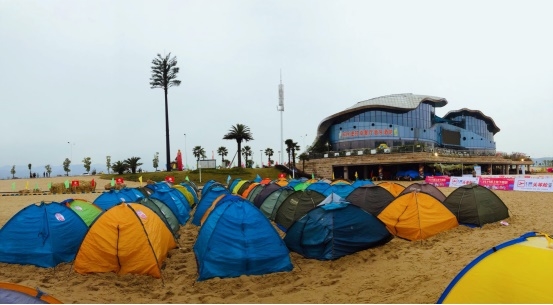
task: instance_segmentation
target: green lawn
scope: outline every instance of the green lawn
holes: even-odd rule
[[[234,168],[230,169],[201,169],[201,182],[200,179],[200,173],[198,170],[188,171],[154,172],[117,175],[119,174],[104,174],[99,177],[102,179],[112,180],[112,178],[121,177],[125,180],[132,181],[139,181],[139,177],[142,177],[143,182],[150,180],[157,182],[164,181],[166,176],[173,176],[175,180],[175,183],[180,183],[186,180],[187,175],[189,180],[193,182],[198,186],[203,186],[208,180],[214,180],[223,184],[226,184],[229,175],[232,179],[239,178],[243,180],[254,180],[258,174],[262,178],[269,178],[272,180],[277,179],[279,174],[281,173],[278,169],[272,168]]]

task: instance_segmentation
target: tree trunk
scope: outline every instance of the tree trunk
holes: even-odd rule
[[[168,88],[166,87],[164,88],[165,98],[165,119],[166,139],[166,168],[169,173],[171,170],[170,145],[169,136],[169,126],[168,105],[168,97],[167,99],[168,92]]]
[[[237,141],[238,147],[238,167],[242,168],[240,167],[242,167],[241,158],[241,141]]]

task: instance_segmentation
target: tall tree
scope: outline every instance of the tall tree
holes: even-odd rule
[[[69,158],[66,158],[63,163],[63,169],[66,173],[66,176],[68,176],[70,171],[71,171],[70,167],[71,161]]]
[[[171,52],[164,57],[159,54],[152,61],[153,66],[151,67],[152,71],[152,75],[150,84],[152,89],[157,88],[161,88],[164,90],[165,106],[166,152],[166,161],[167,171],[171,171],[170,143],[169,140],[169,127],[168,104],[168,91],[169,87],[180,85],[181,81],[176,79],[179,69],[177,66],[177,61],[176,56],[170,58]]]
[[[108,174],[110,174],[111,164],[111,156],[106,156],[106,165]]]
[[[121,175],[128,171],[129,169],[129,167],[127,163],[123,161],[116,161],[112,166],[113,171]]]
[[[90,172],[91,164],[91,157],[85,157],[82,161],[84,165],[86,172]]]
[[[232,126],[228,133],[224,135],[223,139],[228,140],[236,140],[237,144],[238,160],[238,166],[240,167],[242,166],[241,159],[241,145],[242,141],[248,141],[253,140],[253,136],[249,129],[250,128],[245,125],[241,124],[237,124],[233,126]]]
[[[265,154],[268,158],[268,166],[270,167],[272,165],[271,156],[275,155],[274,154],[274,153],[273,149],[269,148],[267,148],[264,152]]]
[[[222,158],[222,163],[220,163],[224,166],[225,164],[224,159],[225,161],[224,157],[228,155],[228,151],[226,147],[222,146],[220,147],[219,147],[217,151],[218,155],[220,155]]]
[[[243,149],[242,147],[242,155],[244,156],[245,160],[246,167],[250,167],[248,165],[248,157],[252,156],[253,154],[253,150],[252,152],[251,147],[246,145]],[[253,165],[253,162],[252,163]]]
[[[52,173],[52,168],[51,168],[50,164],[49,164],[45,166],[46,174],[47,172],[47,177],[50,177],[51,171]]]
[[[12,173],[12,178],[16,178],[14,176],[16,172],[15,167],[15,165],[13,165],[10,171],[11,175]]]
[[[204,159],[206,158],[206,154],[205,149],[200,146],[195,146],[193,149],[193,154],[197,159],[197,167],[198,169],[198,165],[200,158]]]
[[[159,152],[156,152],[154,156],[153,162],[153,166],[156,171],[159,166]]]
[[[32,175],[31,170],[32,164],[30,163],[29,162],[28,167],[30,174],[30,178],[32,178]]]

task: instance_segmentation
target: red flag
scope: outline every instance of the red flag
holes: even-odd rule
[[[91,181],[91,186],[94,187],[95,186],[95,182],[93,178]]]
[[[172,176],[166,176],[165,179],[166,182],[174,183],[174,177]]]
[[[176,161],[177,165],[177,169],[178,171],[182,171],[183,170],[182,155],[180,150],[179,148],[177,155]]]
[[[74,187],[78,187],[79,185],[79,181],[77,180],[72,180],[71,186]]]
[[[122,179],[124,178],[118,177],[115,182],[117,183],[115,184],[123,184],[124,180]]]

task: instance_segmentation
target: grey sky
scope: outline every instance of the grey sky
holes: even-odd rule
[[[83,157],[91,157],[93,163],[105,164],[106,155],[110,155],[113,162],[135,156],[142,158],[143,168],[151,170],[154,153],[159,151],[161,167],[165,160],[165,135],[163,93],[162,89],[150,89],[151,62],[157,53],[177,55],[182,85],[169,90],[171,157],[186,146],[188,165],[194,165],[191,149],[200,144],[210,157],[221,146],[228,147],[230,159],[236,148],[236,142],[221,139],[233,124],[241,123],[250,127],[255,140],[246,143],[254,152],[253,161],[260,162],[260,151],[270,147],[276,152],[280,149],[280,114],[277,110],[279,74],[281,68],[285,87],[284,138],[295,139],[302,148],[312,143],[319,123],[325,118],[360,101],[388,94],[409,93],[438,96],[448,99],[448,105],[437,109],[438,116],[463,108],[481,111],[492,118],[501,130],[495,137],[499,152],[523,152],[533,157],[545,157],[553,154],[551,114],[553,74],[551,37],[553,1],[170,1],[30,1],[0,0],[0,30],[1,48],[0,67],[1,135],[0,166],[32,164],[38,168],[46,164],[59,165],[72,154],[73,164],[80,164]]]

